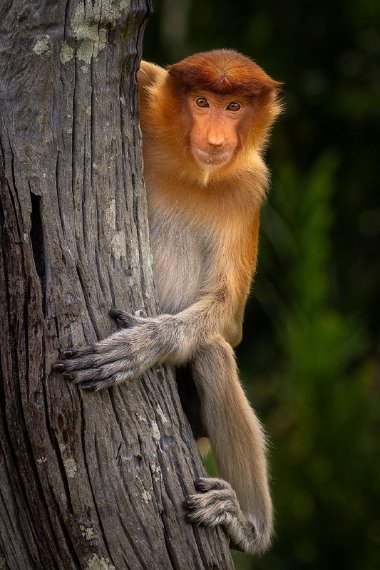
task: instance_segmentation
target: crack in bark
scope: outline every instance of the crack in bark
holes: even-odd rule
[[[40,283],[42,298],[42,305],[44,316],[46,316],[47,309],[46,304],[46,271],[44,235],[41,212],[42,202],[41,196],[38,196],[32,192],[30,193],[31,203],[31,224],[30,237],[32,248],[35,267]]]
[[[58,208],[59,213],[59,217],[61,224],[62,234],[63,232],[64,237],[66,237],[66,227],[64,222],[64,218],[62,206],[60,187],[59,178],[60,180],[59,164],[60,156],[60,152],[58,149],[57,153],[56,162],[55,178],[56,184],[56,188],[57,192],[56,192]]]

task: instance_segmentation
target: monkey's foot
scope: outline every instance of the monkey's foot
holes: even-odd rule
[[[194,484],[199,493],[187,497],[185,504],[188,511],[186,517],[191,524],[214,527],[222,525],[231,540],[231,546],[236,549],[246,552],[256,553],[261,552],[267,548],[269,544],[269,540],[265,531],[261,532],[257,529],[261,526],[257,525],[246,517],[241,509],[235,492],[227,481],[217,478],[199,478]]]
[[[231,518],[237,516],[238,504],[236,494],[228,482],[217,478],[199,478],[194,484],[199,493],[187,497],[185,504],[187,508],[187,520],[195,525],[216,526],[226,524]]]

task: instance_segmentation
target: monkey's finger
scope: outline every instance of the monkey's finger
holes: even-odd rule
[[[55,371],[63,373],[82,367],[79,360],[75,361],[76,360],[59,360],[54,363],[52,367]]]
[[[74,349],[74,348],[64,351],[62,355],[65,360],[57,360],[53,365],[53,369],[57,371],[63,371],[66,369],[67,359],[76,358],[81,356],[90,354],[94,352],[94,348],[93,344],[88,346],[82,347],[78,349]]]
[[[110,317],[116,321],[117,325],[121,328],[130,328],[139,324],[141,324],[142,320],[141,318],[133,316],[125,311],[115,309],[111,309],[109,312]]]
[[[66,349],[63,353],[64,358],[75,358],[86,355],[90,354],[95,351],[95,346],[93,345],[88,345],[78,348],[71,348],[67,350]]]
[[[116,374],[111,376],[104,380],[92,380],[81,383],[81,388],[87,391],[98,391],[112,387],[118,385],[131,379],[126,372],[126,374]]]
[[[116,333],[112,336],[107,338],[102,341],[92,345],[88,345],[78,348],[71,348],[64,351],[62,355],[65,360],[57,360],[53,368],[59,371],[68,368],[75,368],[74,361],[79,361],[83,359],[83,363],[92,361],[96,363],[98,359],[98,355],[102,354],[103,361],[111,361],[120,358],[120,348],[127,350],[126,344],[127,336],[126,338],[127,330],[124,335],[120,337],[120,333]],[[86,361],[84,357],[88,357],[89,356],[94,358]],[[79,365],[79,369],[83,366]]]
[[[93,353],[82,355],[64,360],[57,361],[54,366],[55,369],[62,372],[81,370],[85,369],[98,368],[106,364],[114,363],[116,367],[118,362],[121,368],[128,367],[135,364],[136,356],[125,342],[124,345],[118,346],[103,346],[97,345],[94,349]]]
[[[88,369],[76,371],[64,372],[63,377],[67,380],[71,381],[74,383],[78,383],[89,380],[93,380],[101,378],[101,369]]]
[[[85,369],[90,368],[96,368],[100,363],[101,356],[95,354],[91,354],[89,355],[83,356],[76,358],[58,361],[54,364],[53,368],[60,372],[69,372],[77,370]]]
[[[142,374],[144,370],[140,368],[138,364],[131,361],[121,360],[95,367],[91,367],[78,369],[66,369],[64,376],[70,380],[74,381],[76,383],[89,380],[104,380],[116,374],[123,374],[127,379],[136,378]]]

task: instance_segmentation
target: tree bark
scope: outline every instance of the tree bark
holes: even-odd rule
[[[187,421],[183,417],[172,373],[159,367],[131,385],[97,393],[87,393],[63,380],[51,367],[63,349],[93,342],[116,330],[107,313],[112,306],[153,314],[156,308],[153,291],[138,124],[135,73],[140,58],[142,33],[151,0],[95,0],[56,2],[48,0],[3,0],[0,9],[0,358],[0,568],[19,569],[162,569],[233,568],[223,532],[192,527],[184,521],[183,501],[186,494],[194,492],[193,479],[204,473]]]

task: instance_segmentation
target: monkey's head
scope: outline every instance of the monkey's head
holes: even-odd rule
[[[233,50],[216,50],[196,54],[168,67],[168,80],[171,85],[171,91],[178,102],[176,111],[181,120],[186,143],[194,160],[200,167],[215,168],[231,165],[238,159],[246,160],[247,152],[253,149],[258,150],[263,146],[269,128],[281,109],[276,97],[281,84],[273,80],[252,60]]]

